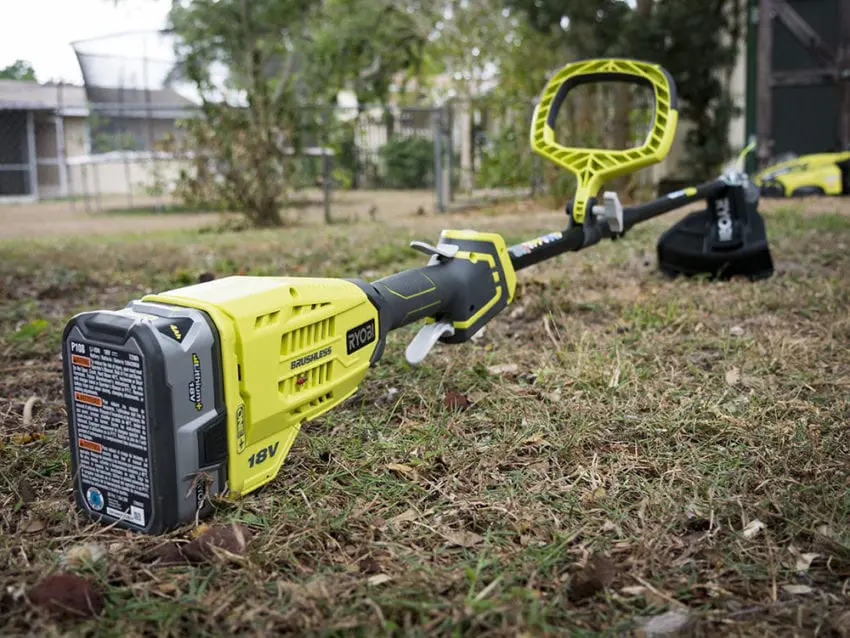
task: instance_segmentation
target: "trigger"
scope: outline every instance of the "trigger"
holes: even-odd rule
[[[452,324],[448,322],[441,321],[424,325],[407,347],[405,354],[407,360],[411,365],[415,365],[422,361],[427,355],[440,338],[444,335],[454,335],[454,328]]]

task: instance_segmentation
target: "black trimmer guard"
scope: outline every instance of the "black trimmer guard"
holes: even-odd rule
[[[768,244],[764,221],[754,204],[746,204],[742,192],[738,189],[731,189],[725,195],[708,201],[708,209],[689,214],[660,236],[657,246],[659,268],[666,274],[672,276],[682,275],[689,276],[706,275],[713,279],[726,280],[736,276],[744,276],[753,281],[768,278],[775,272]]]

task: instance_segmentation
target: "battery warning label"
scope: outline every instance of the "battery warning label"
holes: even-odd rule
[[[80,342],[70,341],[75,435],[82,494],[87,505],[92,511],[131,521],[142,528],[151,520],[151,493],[143,362],[138,354]]]

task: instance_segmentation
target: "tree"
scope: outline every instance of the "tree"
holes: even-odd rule
[[[639,21],[634,21],[626,31],[628,39],[624,51],[663,64],[675,80],[680,100],[680,118],[693,126],[685,136],[687,179],[705,180],[720,169],[731,153],[728,137],[731,121],[739,111],[732,98],[728,86],[728,79],[739,55],[738,46],[741,24],[740,2],[736,0],[657,0],[652,4],[650,13]]]
[[[171,27],[178,39],[177,53],[180,61],[173,77],[190,81],[200,96],[202,117],[185,122],[184,150],[191,151],[192,166],[183,173],[179,188],[188,198],[198,197],[243,213],[256,226],[277,226],[283,223],[280,214],[293,173],[293,158],[306,143],[321,144],[320,130],[329,124],[322,115],[341,89],[350,84],[362,95],[378,98],[388,93],[394,73],[415,65],[427,32],[416,15],[417,2],[402,5],[386,0],[198,0],[191,3],[174,3],[170,16]]]
[[[689,178],[704,179],[718,170],[729,154],[728,129],[736,110],[724,80],[736,62],[741,0],[639,0],[636,10],[623,0],[505,0],[506,5],[522,10],[530,25],[543,35],[560,34],[567,49],[576,57],[617,56],[632,57],[660,63],[668,69],[676,81],[682,119],[694,125],[685,140]],[[624,122],[622,110],[628,104],[625,100],[619,103],[617,119]],[[623,139],[625,132],[621,127],[616,137]]]
[[[15,62],[0,70],[0,79],[23,81],[37,81],[35,71],[29,62],[22,60],[16,60]]]

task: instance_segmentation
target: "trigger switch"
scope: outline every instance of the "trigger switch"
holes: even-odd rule
[[[423,360],[440,338],[444,335],[453,335],[455,331],[453,325],[448,322],[442,321],[424,325],[410,343],[407,348],[405,353],[407,361],[412,365],[417,364]]]

